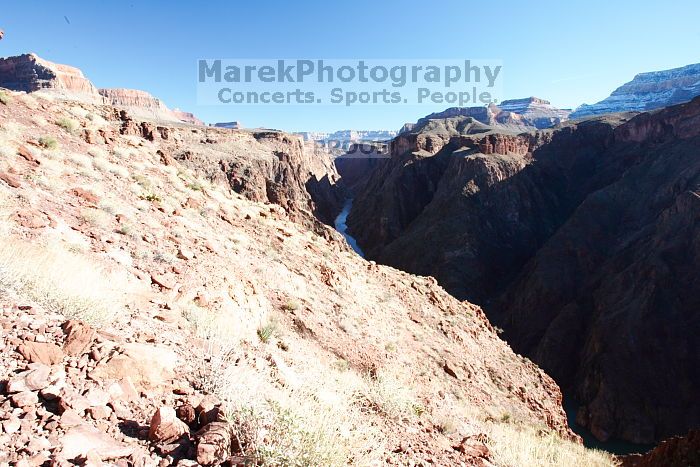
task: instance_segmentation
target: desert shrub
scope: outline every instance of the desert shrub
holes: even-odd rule
[[[62,117],[56,121],[56,125],[60,127],[69,133],[74,134],[77,130],[79,126],[78,122],[72,119]]]
[[[197,181],[195,181],[188,184],[187,183],[187,187],[194,191],[203,191],[204,187],[203,184]]]
[[[289,300],[282,306],[283,310],[288,311],[295,311],[299,309],[300,307],[300,303],[295,300]]]
[[[92,163],[91,159],[87,156],[83,154],[77,153],[71,153],[67,155],[67,159],[76,165],[85,169],[92,170]]]
[[[58,143],[55,138],[51,137],[43,136],[45,137],[40,137],[38,141],[40,145],[46,149],[53,150],[58,148]]]
[[[410,388],[394,375],[388,372],[383,372],[374,377],[367,376],[366,381],[366,385],[357,395],[357,399],[361,405],[368,407],[372,411],[383,414],[392,419],[400,419],[408,416],[415,415],[420,416],[425,410],[423,406],[415,400],[415,396]]]
[[[116,176],[121,178],[126,179],[129,177],[129,170],[126,168],[122,166],[114,164],[111,164],[109,168],[109,172]]]
[[[157,194],[151,192],[147,193],[146,193],[141,196],[141,199],[152,202],[160,202],[162,201],[161,197]]]
[[[278,328],[278,324],[275,320],[271,320],[264,325],[260,326],[257,330],[257,334],[261,342],[265,343],[269,342],[272,337],[276,334]]]
[[[267,466],[289,466],[294,467],[317,466],[346,466],[350,454],[344,450],[344,444],[338,442],[339,433],[332,429],[331,421],[324,419],[331,414],[321,412],[301,414],[291,407],[284,407],[274,400],[267,400],[260,408],[244,407],[228,412],[227,418],[234,429],[234,433],[239,445],[243,446],[245,456],[252,459],[260,465]]]
[[[11,98],[6,92],[2,91],[0,91],[0,104],[7,105],[10,103],[11,99]]]
[[[117,230],[118,233],[122,235],[128,235],[133,231],[133,227],[129,224],[121,224]]]
[[[85,222],[94,227],[101,228],[105,228],[111,223],[112,217],[109,213],[104,210],[92,208],[86,208],[81,210],[80,215],[80,219]]]

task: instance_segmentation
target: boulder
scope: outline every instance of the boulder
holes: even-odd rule
[[[62,448],[60,452],[63,457],[69,460],[87,457],[89,452],[93,450],[97,453],[102,460],[121,458],[130,456],[133,452],[133,448],[92,427],[85,425],[79,425],[69,429],[60,441]]]
[[[123,381],[128,378],[137,390],[143,389],[162,388],[173,378],[175,368],[179,362],[179,358],[175,352],[168,348],[154,345],[139,343],[129,343],[123,345],[122,352],[115,354],[108,360],[102,360],[90,373],[91,378],[100,381]]]
[[[63,351],[57,345],[50,343],[44,343],[28,341],[25,341],[18,346],[17,350],[25,359],[32,363],[41,363],[47,365],[53,365],[62,361],[64,356]]]
[[[189,427],[183,421],[178,418],[174,409],[166,406],[162,406],[153,415],[150,423],[149,434],[149,440],[162,443],[172,443],[189,434]]]
[[[233,447],[233,433],[230,424],[223,422],[212,422],[200,430],[197,434],[197,442],[196,455],[197,461],[202,465],[218,465],[226,461],[232,453]]]
[[[90,326],[82,322],[74,320],[70,320],[64,323],[63,328],[66,337],[64,343],[63,350],[67,356],[78,356],[87,352],[95,337],[95,330]]]

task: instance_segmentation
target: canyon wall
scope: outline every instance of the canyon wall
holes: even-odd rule
[[[450,293],[482,304],[514,348],[534,359],[579,401],[578,421],[601,439],[616,437],[646,444],[700,424],[700,409],[694,396],[700,387],[696,368],[700,367],[698,302],[693,293],[700,286],[698,237],[700,166],[698,157],[700,98],[692,102],[632,118],[610,116],[577,123],[564,123],[560,128],[516,135],[472,126],[469,132],[451,117],[395,138],[393,157],[375,170],[355,202],[348,218],[349,229],[370,258],[417,274],[434,276]]]

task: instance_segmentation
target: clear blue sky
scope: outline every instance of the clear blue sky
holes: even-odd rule
[[[200,58],[490,58],[503,59],[505,98],[539,96],[563,108],[598,101],[639,72],[670,68],[700,62],[700,4],[697,0],[656,2],[644,1],[524,1],[474,2],[462,0],[422,1],[270,1],[264,2],[208,1],[66,1],[4,0],[1,7],[0,28],[5,29],[5,39],[0,42],[0,55],[7,56],[32,51],[49,60],[80,67],[98,87],[123,87],[144,89],[163,99],[170,106],[192,111],[208,122],[239,120],[247,127],[263,126],[288,130],[394,129],[444,105],[432,107],[384,106],[341,108],[325,106],[299,107],[213,107],[196,105],[196,61]]]

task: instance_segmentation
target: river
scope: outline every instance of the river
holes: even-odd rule
[[[335,229],[343,235],[348,243],[357,254],[364,258],[364,254],[362,250],[357,243],[355,239],[351,235],[347,233],[347,224],[346,224],[348,215],[351,209],[353,200],[350,198],[345,200],[345,202],[342,210],[335,220]]]

